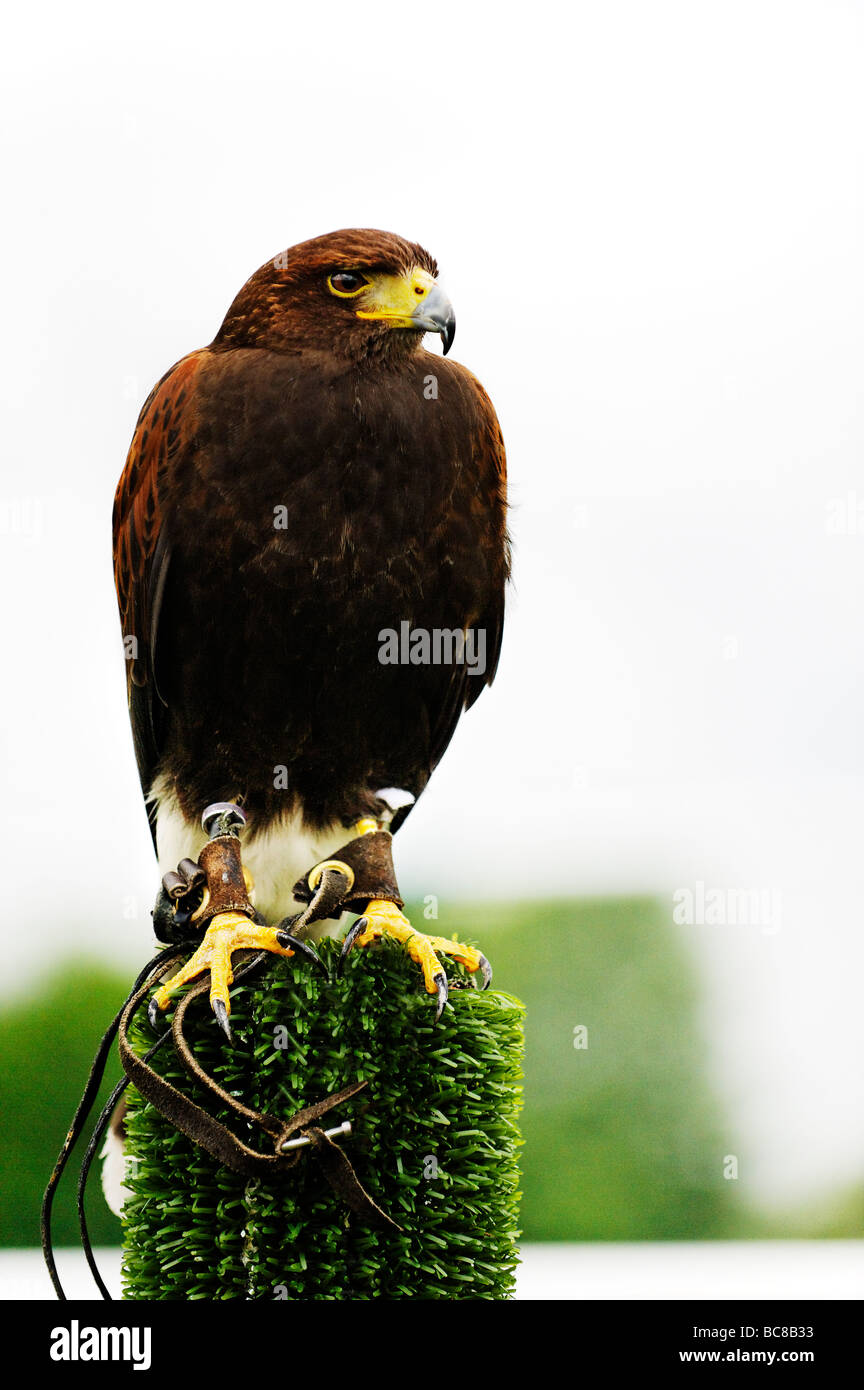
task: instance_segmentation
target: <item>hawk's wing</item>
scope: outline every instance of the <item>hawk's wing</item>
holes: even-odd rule
[[[159,692],[157,660],[157,631],[170,560],[170,551],[160,506],[160,484],[180,453],[188,449],[194,432],[194,380],[203,354],[195,352],[181,360],[158,383],[143,406],[115,496],[113,515],[114,574],[127,662],[127,689],[136,758],[145,799],[149,792],[161,757],[165,706]],[[148,804],[148,815],[155,846],[155,809]]]
[[[434,770],[447,748],[463,711],[473,705],[485,687],[493,683],[499,661],[504,621],[505,589],[510,572],[510,549],[506,526],[506,453],[501,429],[489,396],[476,378],[466,368],[454,363],[460,374],[470,405],[473,462],[478,492],[491,524],[483,542],[493,579],[489,599],[482,612],[473,617],[468,628],[485,635],[485,669],[482,675],[471,675],[467,664],[456,664],[450,668],[450,678],[440,704],[431,712],[430,772]]]

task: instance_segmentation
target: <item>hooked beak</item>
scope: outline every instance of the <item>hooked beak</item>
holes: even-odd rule
[[[452,304],[439,286],[435,284],[411,317],[412,324],[425,331],[439,333],[442,339],[443,352],[446,357],[455,338],[456,320]]]
[[[448,298],[429,272],[419,267],[414,267],[409,273],[399,275],[369,272],[369,286],[352,297],[358,300],[357,317],[366,320],[382,321],[394,327],[409,328],[422,333],[431,332],[441,334],[445,356],[454,340],[456,323],[454,310]]]

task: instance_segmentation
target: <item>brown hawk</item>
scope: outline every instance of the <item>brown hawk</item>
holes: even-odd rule
[[[495,677],[509,568],[504,445],[495,412],[483,388],[464,366],[423,350],[424,333],[440,333],[447,354],[456,328],[452,307],[437,282],[437,264],[423,248],[384,231],[345,230],[302,243],[267,262],[241,289],[210,346],[187,355],[161,379],[141,411],[115,501],[113,527],[116,586],[127,654],[129,705],[137,763],[162,872],[202,847],[201,811],[216,800],[240,803],[250,822],[242,854],[255,884],[255,906],[270,921],[297,911],[291,889],[300,875],[368,825],[399,827],[446,749],[462,712]],[[483,958],[469,947],[416,933],[392,903],[369,903],[361,946],[385,932],[402,940],[423,967],[427,990],[446,999],[442,952],[476,969]],[[249,931],[210,942],[183,979],[210,967],[214,1007],[227,1023],[231,952],[251,944],[282,952],[272,929],[247,923]]]

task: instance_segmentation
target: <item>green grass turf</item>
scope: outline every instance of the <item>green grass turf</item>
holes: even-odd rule
[[[150,1105],[138,1103],[129,1120],[129,1149],[136,1159],[124,1219],[126,1297],[137,1299],[261,1299],[317,1300],[507,1298],[512,1292],[517,1260],[518,1152],[523,1010],[508,994],[459,989],[436,1028],[432,1000],[417,991],[417,967],[389,941],[375,950],[353,953],[343,979],[329,983],[304,961],[274,960],[232,995],[232,1026],[238,1046],[228,1049],[208,1009],[189,1015],[187,1034],[199,1060],[224,1088],[258,1109],[283,1117],[359,1079],[371,1086],[321,1123],[329,1126],[350,1117],[353,1133],[339,1140],[363,1185],[402,1230],[372,1227],[337,1200],[309,1150],[284,1179],[249,1179],[225,1170],[174,1130]],[[182,1064],[165,1049],[157,1064],[176,1085],[190,1090]],[[135,1038],[138,1052],[153,1038],[143,1016]],[[319,949],[333,965],[339,948],[328,940]]]

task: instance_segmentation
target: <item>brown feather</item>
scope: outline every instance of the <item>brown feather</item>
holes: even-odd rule
[[[384,233],[348,232],[306,243],[265,266],[243,287],[211,347],[183,359],[158,385],[142,411],[115,503],[115,570],[123,631],[138,638],[138,656],[129,671],[130,709],[144,791],[159,774],[191,821],[209,801],[243,796],[255,834],[296,809],[315,827],[354,818],[374,807],[377,788],[399,785],[419,795],[452,736],[459,716],[493,677],[501,641],[505,582],[509,573],[504,446],[495,413],[482,387],[465,368],[422,350],[420,333],[361,321],[325,289],[326,273],[347,264],[396,271],[435,264],[422,249]],[[379,632],[405,621],[422,628],[485,628],[488,664],[485,678],[469,677],[464,666],[387,666],[379,663]],[[273,786],[276,767],[288,768],[288,790]],[[425,399],[427,376],[437,377],[438,399]]]

